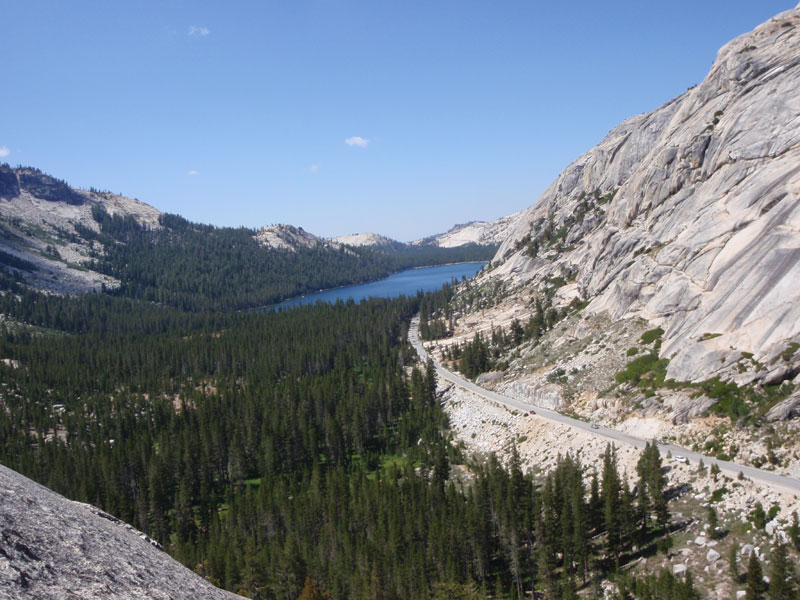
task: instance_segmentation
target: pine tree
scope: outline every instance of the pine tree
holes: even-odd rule
[[[591,531],[595,532],[600,531],[603,524],[603,503],[600,494],[597,473],[595,472],[592,476],[590,487],[590,492],[588,508],[588,520]]]
[[[557,553],[555,540],[556,518],[554,507],[555,500],[554,495],[552,477],[547,477],[541,496],[541,511],[538,516],[536,533],[537,559],[539,579],[547,591],[548,597],[556,597],[558,592],[557,565]]]
[[[327,600],[328,596],[322,590],[318,584],[308,576],[306,576],[305,583],[298,600]]]
[[[610,443],[606,448],[604,457],[602,481],[603,516],[606,535],[606,560],[617,563],[621,550],[622,535],[621,508],[621,484],[616,463],[616,454]]]
[[[666,479],[663,473],[660,453],[655,442],[648,442],[637,464],[637,472],[639,476],[639,484],[640,504],[647,506],[648,512],[655,518],[658,528],[665,529],[669,521],[669,517],[666,499],[664,495]]]
[[[442,494],[444,491],[444,486],[448,479],[450,474],[450,465],[448,460],[446,447],[440,443],[437,446],[434,452],[434,459],[433,480],[436,484],[438,489]]]
[[[621,534],[620,553],[626,544],[630,543],[635,539],[637,520],[641,520],[641,516],[637,514],[636,506],[632,492],[626,478],[624,478],[620,500],[620,528]]]
[[[800,550],[800,522],[796,511],[792,513],[792,522],[788,529],[788,535],[790,540],[792,544],[796,550]]]
[[[244,566],[242,570],[242,581],[243,591],[247,592],[249,597],[258,600],[265,598],[266,585],[269,578],[266,568],[252,538],[248,538],[244,548]]]
[[[754,551],[750,553],[748,564],[746,578],[746,590],[745,600],[763,600],[766,586],[763,580],[763,574],[761,564]]]
[[[574,576],[571,574],[566,574],[564,582],[562,586],[562,591],[561,598],[564,600],[579,600],[579,597],[577,593],[577,588]]]
[[[767,520],[767,516],[761,503],[757,501],[755,507],[750,513],[749,518],[753,524],[757,529],[762,529],[765,527]]]
[[[708,528],[709,530],[709,536],[711,540],[719,540],[721,537],[721,533],[718,529],[718,517],[717,512],[713,506],[709,504],[706,508]]]
[[[728,554],[729,572],[731,579],[732,585],[738,585],[740,578],[738,563],[738,546],[735,542],[730,545]]]
[[[275,574],[277,578],[277,583],[279,590],[279,597],[294,598],[300,589],[301,574],[304,570],[304,566],[297,543],[293,534],[290,533],[287,537],[281,553],[278,558],[278,569]]]
[[[769,596],[770,600],[789,600],[795,598],[795,586],[791,576],[791,569],[788,558],[788,551],[787,546],[778,539],[775,543],[772,550],[769,581]]]

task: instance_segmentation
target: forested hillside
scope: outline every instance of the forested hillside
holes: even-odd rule
[[[414,247],[391,253],[364,248],[316,246],[287,249],[265,249],[253,238],[255,231],[245,228],[220,228],[192,223],[176,215],[163,214],[160,218],[161,229],[149,229],[138,224],[133,218],[113,217],[97,207],[92,213],[100,225],[100,234],[84,229],[82,235],[101,244],[103,251],[95,253],[93,269],[119,280],[122,285],[114,294],[166,304],[186,310],[237,309],[270,304],[308,291],[357,283],[387,276],[392,272],[408,267],[488,259],[497,248],[472,244],[456,248]]]
[[[569,599],[637,555],[668,546],[664,482],[657,451],[644,453],[640,466],[641,483],[634,494],[620,478],[611,449],[602,470],[590,478],[581,464],[568,456],[545,480],[524,474],[517,459],[505,467],[493,459],[472,464],[467,477],[461,451],[449,442],[446,418],[436,399],[432,367],[411,370],[413,353],[406,341],[407,320],[419,309],[419,298],[305,307],[286,312],[241,313],[189,312],[129,299],[97,295],[64,299],[23,290],[7,279],[0,353],[3,358],[0,461],[70,497],[94,504],[156,537],[174,556],[219,586],[257,598],[294,598],[315,590],[332,598],[516,597],[535,588]],[[690,593],[692,584],[669,579],[659,584]]]
[[[498,245],[465,244],[445,249],[432,244],[394,244],[376,247],[357,247],[320,238],[291,225],[277,225],[261,229],[222,227],[193,223],[177,215],[162,212],[137,200],[94,189],[80,190],[35,168],[0,165],[0,269],[26,282],[29,286],[59,294],[97,291],[166,304],[188,311],[242,309],[274,303],[312,291],[380,279],[405,268],[458,262],[490,260]]]

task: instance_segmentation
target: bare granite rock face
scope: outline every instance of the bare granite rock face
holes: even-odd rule
[[[401,249],[406,245],[400,242],[382,235],[370,232],[361,233],[346,235],[328,239],[335,243],[357,247],[367,247],[385,250],[390,250]]]
[[[334,240],[330,240],[319,237],[306,231],[301,227],[284,224],[265,226],[256,232],[254,237],[260,245],[267,248],[280,249],[296,252],[298,248],[309,248],[320,247],[340,248],[342,244]]]
[[[800,416],[800,392],[796,392],[774,406],[766,413],[765,417],[767,421],[771,422],[787,420],[794,417]]]
[[[143,534],[96,508],[71,501],[0,465],[0,599],[60,599],[70,598],[93,599],[233,599],[241,597],[217,588],[171,558]]]
[[[445,248],[451,248],[469,244],[488,245],[500,244],[506,240],[518,221],[524,216],[525,211],[521,211],[492,221],[474,221],[456,225],[444,233],[411,242],[412,245],[418,245],[429,244]]]
[[[115,279],[87,268],[92,260],[91,252],[100,248],[84,235],[85,231],[98,232],[100,227],[92,214],[93,208],[100,207],[111,215],[129,216],[148,228],[158,228],[161,212],[151,206],[134,199],[108,192],[72,188],[66,183],[36,169],[23,167],[13,169],[7,165],[0,165],[0,251],[17,260],[10,265],[17,268],[27,282],[38,288],[57,293],[76,293],[100,290],[104,286],[112,289],[119,284]],[[7,256],[3,262],[9,263]]]
[[[570,164],[518,222],[497,253],[487,277],[535,288],[561,276],[582,299],[591,300],[586,312],[606,314],[615,320],[639,317],[665,330],[660,356],[669,358],[668,377],[684,381],[698,381],[717,376],[742,382],[778,383],[800,374],[800,173],[800,7],[782,13],[723,47],[704,82],[652,112],[631,118],[612,130],[601,143]]]

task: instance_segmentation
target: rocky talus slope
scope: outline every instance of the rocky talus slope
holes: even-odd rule
[[[783,13],[723,46],[705,81],[655,111],[631,118],[612,130],[600,144],[573,162],[525,213],[500,248],[488,277],[500,279],[517,289],[535,289],[562,277],[565,284],[556,296],[565,302],[574,297],[590,301],[586,314],[605,314],[613,320],[638,318],[665,330],[661,356],[669,358],[668,377],[683,381],[699,381],[718,376],[743,384],[753,382],[768,384],[793,379],[800,370],[800,236],[800,7]]]
[[[96,508],[71,501],[0,465],[0,599],[58,599],[71,598],[94,599],[233,599],[241,597],[218,589],[168,556],[141,533]]]

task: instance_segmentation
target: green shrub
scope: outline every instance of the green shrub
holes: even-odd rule
[[[770,508],[768,512],[766,517],[767,521],[768,522],[772,520],[779,514],[780,510],[780,506],[777,504],[773,504]]]
[[[745,401],[743,392],[735,383],[721,381],[718,376],[698,384],[704,393],[710,398],[717,400],[717,404],[714,405],[713,410],[720,414],[726,414],[733,420],[741,418],[746,416],[750,413],[750,409]]]
[[[725,494],[729,491],[726,487],[722,487],[715,490],[712,494],[710,500],[711,503],[716,503],[720,501]]]
[[[781,357],[783,360],[788,362],[800,348],[800,344],[795,342],[791,342],[793,343],[788,344],[785,350],[781,353]]]
[[[704,333],[699,339],[700,342],[705,341],[719,337],[723,334],[720,333]]]
[[[616,374],[615,378],[618,383],[630,382],[640,387],[647,388],[655,388],[659,387],[663,384],[666,373],[666,368],[668,364],[668,359],[659,359],[658,355],[654,353],[648,353],[630,361],[624,370]]]
[[[634,347],[627,349],[626,356],[630,357],[638,353],[638,348]]]
[[[568,381],[565,370],[559,367],[547,375],[547,380],[551,383],[558,383],[563,385],[567,383]]]
[[[768,521],[767,516],[760,502],[757,502],[754,509],[750,513],[747,520],[750,520],[757,529],[763,529]]]
[[[659,327],[659,328],[652,329],[644,332],[641,337],[641,342],[646,345],[651,343],[661,338],[664,333],[663,329]]]

